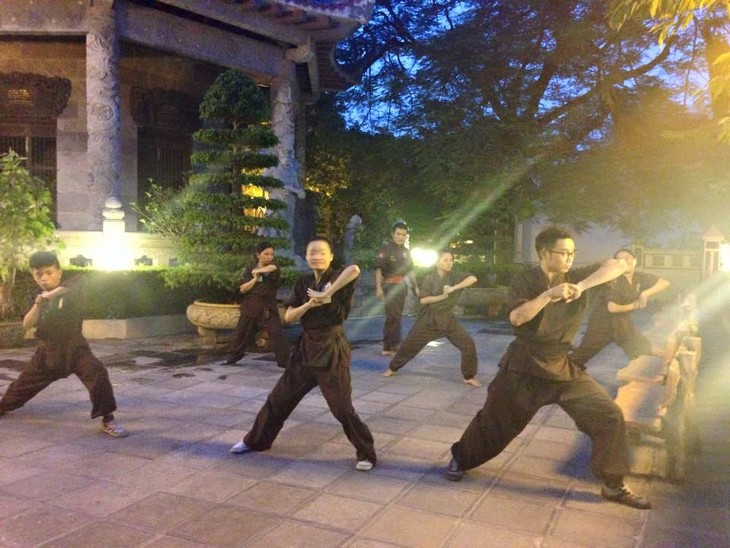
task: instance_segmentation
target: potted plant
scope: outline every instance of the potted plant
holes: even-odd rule
[[[263,151],[276,145],[278,141],[270,126],[270,111],[267,98],[254,82],[238,71],[229,70],[221,74],[208,89],[200,106],[200,116],[206,126],[193,134],[197,150],[191,156],[192,171],[185,188],[174,196],[158,189],[153,192],[149,206],[141,214],[142,222],[152,229],[168,236],[176,247],[180,265],[168,271],[167,278],[171,285],[192,285],[202,288],[201,297],[188,310],[188,319],[197,326],[202,335],[210,335],[212,330],[233,328],[238,318],[238,307],[234,304],[238,294],[238,277],[252,257],[256,244],[264,238],[278,247],[288,243],[280,235],[289,225],[275,214],[286,207],[285,202],[269,197],[269,191],[284,186],[278,179],[263,174],[265,170],[276,166],[279,160],[275,154]]]

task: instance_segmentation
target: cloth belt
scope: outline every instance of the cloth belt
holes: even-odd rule
[[[385,282],[391,284],[396,284],[404,282],[405,278],[405,276],[389,276],[385,278]]]

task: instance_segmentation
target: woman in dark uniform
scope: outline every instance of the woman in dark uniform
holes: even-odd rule
[[[343,328],[343,322],[348,317],[355,284],[360,272],[356,264],[340,269],[331,268],[333,257],[331,245],[326,238],[316,238],[307,244],[306,259],[313,273],[300,277],[288,302],[285,318],[288,322],[300,321],[303,332],[292,354],[290,362],[259,412],[251,429],[229,452],[236,453],[269,450],[286,420],[306,394],[318,385],[333,415],[341,424],[348,439],[356,449],[356,470],[370,471],[377,461],[372,434],[357,414],[352,404],[350,368],[351,348]]]
[[[280,269],[275,261],[275,254],[273,246],[270,242],[264,241],[257,245],[255,262],[245,269],[239,284],[243,298],[240,305],[240,315],[230,353],[225,365],[236,364],[245,354],[245,350],[260,329],[265,329],[268,333],[269,348],[275,353],[278,366],[285,368],[289,357],[289,348],[283,333],[276,297],[281,281]]]

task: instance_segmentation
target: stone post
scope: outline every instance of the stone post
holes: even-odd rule
[[[101,229],[102,213],[105,220],[103,228],[107,229],[107,221],[114,225],[121,224],[123,233],[124,213],[120,199],[120,128],[119,49],[114,4],[114,0],[93,0],[88,9],[88,29],[86,37],[86,87],[87,109],[87,154],[89,169],[89,229]],[[111,230],[118,232],[119,226]]]
[[[295,231],[295,220],[294,213],[297,200],[303,200],[305,196],[303,185],[298,176],[298,162],[296,158],[296,127],[297,113],[300,108],[298,89],[294,75],[293,63],[286,61],[280,76],[272,82],[271,93],[272,129],[280,141],[275,148],[275,152],[279,160],[279,165],[267,171],[267,175],[273,176],[284,182],[284,188],[273,191],[271,196],[283,200],[287,205],[287,211],[280,213],[289,225],[291,233]]]

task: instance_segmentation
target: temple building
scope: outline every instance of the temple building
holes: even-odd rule
[[[191,134],[200,126],[197,108],[205,92],[219,73],[230,68],[244,72],[267,92],[272,107],[272,127],[279,139],[279,165],[270,172],[286,184],[272,196],[287,202],[286,218],[291,228],[292,250],[301,245],[299,225],[304,222],[304,106],[316,100],[322,90],[342,90],[354,83],[353,76],[334,62],[334,46],[369,19],[375,0],[33,0],[2,0],[0,15],[0,153],[13,149],[26,159],[29,170],[46,181],[53,194],[53,213],[59,235],[66,243],[61,257],[79,257],[97,266],[111,266],[103,251],[129,249],[115,258],[118,267],[132,266],[134,260],[163,265],[174,259],[159,238],[139,232],[138,219],[130,204],[142,202],[151,180],[163,187],[179,188],[184,184],[192,146]]]

